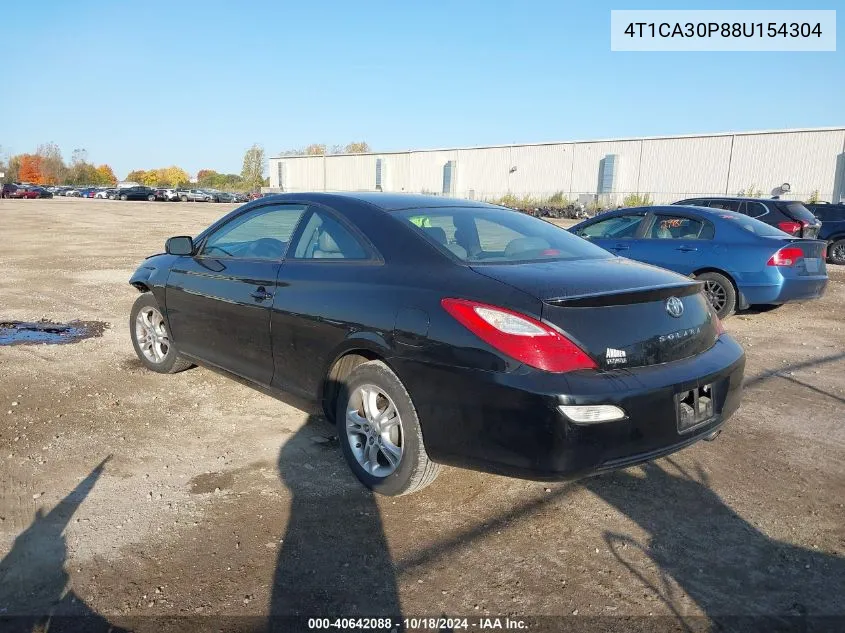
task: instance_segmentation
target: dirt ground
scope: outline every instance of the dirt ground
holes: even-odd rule
[[[0,320],[106,321],[105,334],[70,345],[0,346],[0,615],[82,614],[101,624],[133,621],[140,629],[159,630],[162,621],[139,616],[252,616],[258,629],[269,613],[326,616],[401,614],[408,616],[585,616],[566,620],[610,627],[623,616],[695,616],[685,626],[729,616],[845,616],[845,269],[831,266],[828,291],[821,301],[735,315],[725,325],[748,352],[744,404],[715,442],[702,442],[658,462],[575,483],[542,484],[448,468],[422,493],[396,499],[375,497],[358,484],[345,464],[327,422],[204,368],[163,376],[142,369],[129,340],[128,313],[137,293],[126,281],[143,257],[161,251],[168,235],[195,234],[234,206],[57,199],[0,201]],[[211,617],[208,628],[226,629]]]

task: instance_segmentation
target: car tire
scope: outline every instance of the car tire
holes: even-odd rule
[[[356,477],[367,487],[380,494],[391,496],[398,496],[418,491],[432,483],[440,471],[440,465],[430,460],[424,446],[421,429],[415,408],[405,387],[393,371],[381,361],[369,361],[356,366],[339,387],[336,408],[336,425],[343,455]],[[392,407],[395,415],[381,422],[371,410],[374,405],[376,413],[383,413]],[[370,407],[364,404],[364,399],[373,403]],[[365,396],[374,393],[371,400]],[[387,458],[392,455],[395,463]]]
[[[155,195],[149,195],[148,197],[147,195],[147,200],[151,202],[155,201]]]
[[[129,200],[128,199],[128,196],[125,194],[123,194],[120,196],[120,200],[125,201]]]
[[[155,372],[169,374],[180,372],[192,366],[190,362],[180,356],[173,345],[163,316],[155,298],[151,293],[147,292],[140,295],[135,302],[130,313],[129,325],[133,346],[139,359],[145,367]],[[150,333],[154,333],[153,340],[149,339]],[[147,347],[148,342],[152,344]]]
[[[705,287],[704,292],[720,319],[724,319],[735,313],[737,300],[736,291],[732,282],[727,276],[714,272],[706,272],[696,276],[696,279],[705,283]]]
[[[831,263],[839,265],[845,265],[845,238],[841,238],[831,243],[828,248],[828,258]]]
[[[188,200],[187,196],[181,196],[180,200],[183,202],[187,202]]]

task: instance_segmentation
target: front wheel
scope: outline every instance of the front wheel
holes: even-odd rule
[[[353,472],[365,486],[383,495],[398,496],[418,491],[432,483],[439,473],[440,466],[430,460],[425,449],[421,429],[414,405],[404,386],[394,372],[381,361],[369,361],[357,366],[341,386],[337,401],[336,422],[343,454]]]
[[[180,199],[183,202],[187,202],[188,200],[187,196],[182,195]]]
[[[720,319],[724,319],[733,314],[736,308],[736,291],[731,281],[725,276],[719,273],[713,272],[705,272],[695,277],[704,283],[704,292]]]
[[[190,367],[191,363],[181,357],[172,344],[165,320],[152,293],[143,293],[135,302],[130,314],[130,330],[134,349],[140,360],[148,369],[160,373],[176,373]]]
[[[831,263],[839,265],[845,265],[845,238],[834,241],[828,248],[828,257]]]
[[[120,200],[125,201],[129,200],[128,199],[128,196],[125,194],[123,194],[120,196]]]

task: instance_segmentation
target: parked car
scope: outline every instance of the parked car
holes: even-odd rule
[[[662,267],[703,281],[705,293],[721,319],[736,311],[757,304],[773,305],[818,298],[823,294],[828,280],[824,258],[825,242],[795,237],[760,221],[738,213],[701,207],[656,206],[627,208],[609,212],[571,227],[570,231],[620,256]]]
[[[231,194],[214,189],[206,189],[202,191],[207,194],[210,199],[207,201],[218,203],[223,202],[225,203],[234,202],[234,198]]]
[[[129,200],[142,200],[155,201],[155,192],[152,188],[144,186],[134,186],[132,187],[118,189],[116,193],[116,198],[124,201]]]
[[[79,190],[79,197],[86,198],[94,198],[98,191],[98,189],[93,187],[86,187]]]
[[[96,193],[94,197],[98,199],[113,199],[113,195],[117,190],[113,188],[102,188],[104,189],[99,189]]]
[[[777,199],[751,198],[709,197],[702,197],[682,200],[671,204],[678,205],[692,205],[732,211],[755,218],[765,223],[778,228],[782,231],[791,235],[812,239],[817,237],[821,224],[818,220],[801,202]]]
[[[155,190],[156,200],[161,201],[179,201],[180,199],[176,189],[172,188],[160,188]]]
[[[17,199],[36,199],[40,197],[41,188],[36,186],[19,184],[5,197]]]
[[[243,193],[236,192],[231,194],[233,198],[233,202],[238,203],[244,203],[249,201],[251,199],[247,195]]]
[[[207,202],[211,201],[209,194],[199,189],[178,189],[177,191],[179,198],[182,202]]]
[[[805,203],[806,207],[821,221],[821,227],[818,238],[824,240],[828,243],[827,256],[829,261],[834,264],[845,265],[845,204],[821,204]]]
[[[12,195],[17,191],[20,185],[13,183],[4,183],[1,190],[0,197],[4,198],[4,199],[8,198],[17,197]]]
[[[30,190],[36,193],[38,198],[53,198],[54,194],[46,188],[39,186],[30,187]]]
[[[170,237],[162,254],[146,259],[129,280],[141,293],[130,312],[130,333],[136,353],[147,369],[170,374],[196,363],[215,365],[278,394],[289,393],[319,403],[336,425],[343,455],[360,481],[382,494],[397,495],[419,490],[435,479],[441,463],[535,479],[571,478],[641,463],[715,435],[740,404],[745,357],[742,348],[726,333],[696,280],[616,256],[543,220],[485,203],[431,196],[326,193],[272,195],[239,207],[195,237]]]
[[[66,198],[67,197],[81,197],[81,190],[76,188],[73,188],[66,190],[64,194]]]

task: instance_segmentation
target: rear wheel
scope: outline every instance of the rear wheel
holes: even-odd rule
[[[180,199],[183,202],[187,202],[188,200],[187,196],[182,195]]]
[[[165,320],[152,293],[143,293],[135,302],[130,314],[130,330],[134,349],[140,360],[148,369],[160,373],[176,373],[190,367],[191,363],[179,356],[172,344]]]
[[[828,249],[828,257],[831,263],[841,265],[845,265],[845,238],[833,242]]]
[[[381,494],[395,496],[416,492],[433,482],[441,467],[428,458],[415,408],[405,388],[395,373],[381,361],[370,361],[358,365],[348,376],[340,388],[337,400],[336,422],[343,454],[353,472],[364,485]]]
[[[704,283],[704,292],[720,319],[726,318],[734,313],[736,308],[736,291],[731,281],[725,276],[719,273],[713,272],[706,272],[696,276],[696,278]]]
[[[147,200],[150,201],[155,201],[155,195],[150,194],[152,195],[147,196]]]
[[[128,200],[128,196],[126,194],[122,194],[121,196],[120,194],[120,200],[124,201]]]

